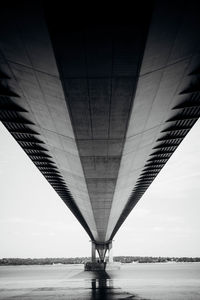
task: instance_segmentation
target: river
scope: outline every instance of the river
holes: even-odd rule
[[[71,300],[76,299],[80,300],[91,299],[101,299],[105,300],[109,299],[160,300],[200,300],[200,263],[159,263],[157,264],[122,264],[120,270],[114,270],[100,273],[96,272],[83,272],[83,265],[57,265],[35,266],[0,266],[0,300],[37,300]]]

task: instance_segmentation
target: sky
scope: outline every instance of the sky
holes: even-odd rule
[[[0,258],[7,257],[65,257],[90,256],[91,250],[90,239],[79,223],[64,203],[2,124],[0,123],[0,250]],[[130,214],[114,238],[113,249],[114,255],[151,256],[200,256],[200,137],[200,121],[198,121],[186,137],[144,195]]]

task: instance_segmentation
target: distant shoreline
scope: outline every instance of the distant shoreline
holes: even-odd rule
[[[52,265],[77,264],[84,264],[92,259],[89,257],[77,257],[75,258],[4,258],[0,259],[0,266],[19,265]],[[132,264],[137,263],[169,263],[196,262],[200,262],[200,257],[159,257],[137,256],[116,256],[115,258],[114,256],[114,261],[123,263],[124,264],[128,264],[128,263]]]

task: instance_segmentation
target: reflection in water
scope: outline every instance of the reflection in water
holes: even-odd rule
[[[110,277],[106,271],[99,271],[97,272],[93,272],[94,274],[93,279],[91,279],[91,295],[90,299],[93,300],[98,300],[103,299],[101,300],[118,299],[123,299],[146,300],[143,298],[141,298],[136,295],[131,294],[127,292],[122,291],[122,289],[113,286],[113,281]]]
[[[113,288],[113,283],[106,271],[97,271],[99,272],[94,272],[95,278],[91,280],[92,292],[91,299],[103,299],[108,300],[106,299],[111,299],[110,296],[111,289]]]

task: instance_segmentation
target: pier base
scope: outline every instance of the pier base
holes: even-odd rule
[[[108,263],[104,262],[87,262],[86,264],[85,262],[84,270],[87,271],[100,271],[105,270],[103,271],[112,270],[119,270],[121,266],[121,263],[117,262],[111,262],[113,263],[106,262]]]
[[[85,262],[84,270],[87,271],[100,271],[105,270],[106,266],[106,263],[104,262],[87,262],[86,264]]]

